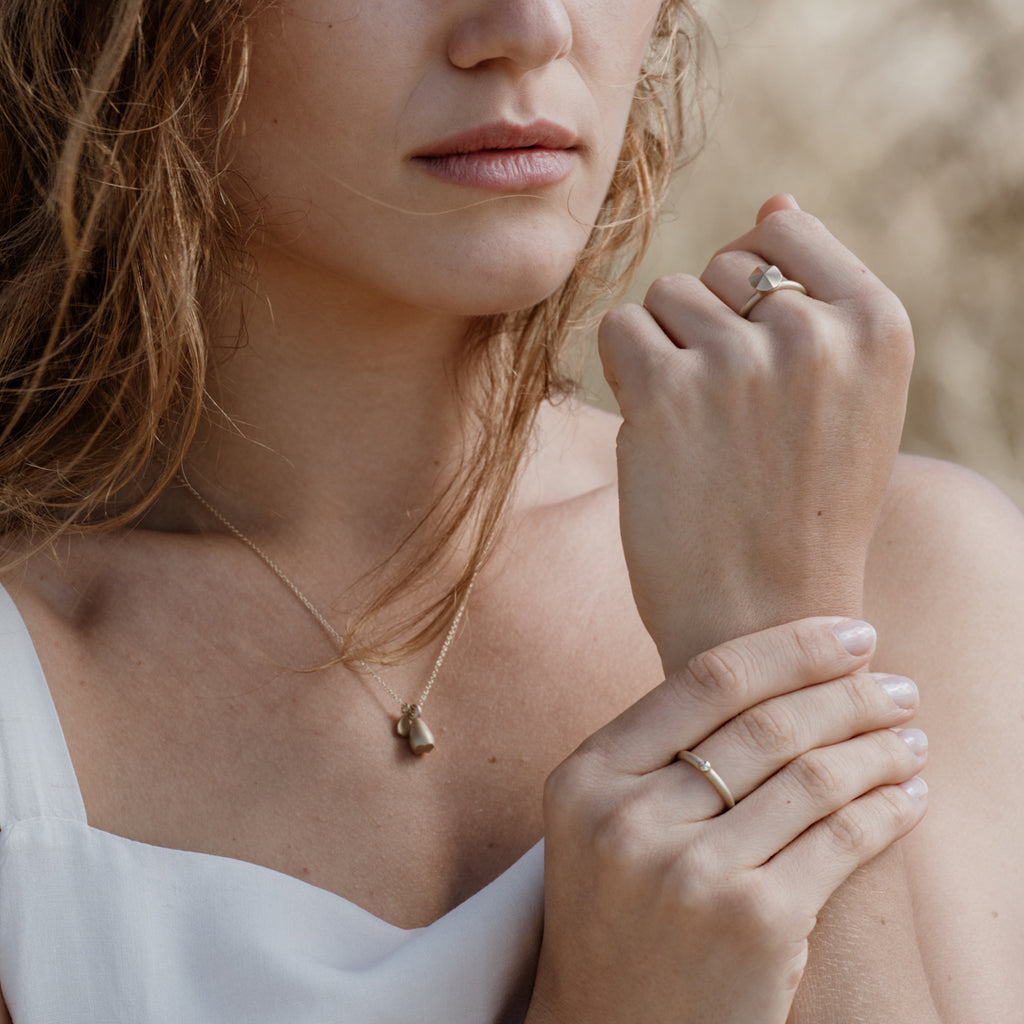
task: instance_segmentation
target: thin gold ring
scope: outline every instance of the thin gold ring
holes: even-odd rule
[[[752,309],[766,296],[781,290],[795,290],[807,296],[807,290],[802,284],[785,278],[777,266],[773,265],[769,267],[759,266],[749,278],[750,284],[755,288],[755,292],[739,310],[739,316],[746,318]]]
[[[683,761],[700,771],[705,779],[711,784],[725,804],[723,811],[733,808],[736,802],[728,786],[721,777],[712,767],[708,761],[688,750],[682,750],[676,755],[676,759]]]

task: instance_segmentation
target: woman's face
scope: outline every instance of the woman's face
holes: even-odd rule
[[[236,169],[262,200],[265,230],[260,242],[338,279],[338,287],[389,302],[472,315],[522,308],[545,298],[568,275],[597,215],[616,162],[638,72],[661,0],[281,0],[255,24],[253,64],[236,143]]]

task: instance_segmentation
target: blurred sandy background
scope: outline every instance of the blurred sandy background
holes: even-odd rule
[[[703,4],[718,45],[719,98],[706,151],[681,175],[640,283],[676,269],[698,274],[715,248],[746,230],[761,202],[776,191],[791,191],[804,209],[814,212],[903,298],[916,327],[917,359],[903,449],[948,457],[985,473],[1024,503],[1024,0],[719,0]],[[586,369],[584,383],[599,403],[614,407],[593,359]]]

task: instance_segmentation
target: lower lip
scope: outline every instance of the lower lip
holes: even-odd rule
[[[538,188],[557,184],[569,177],[577,158],[576,151],[569,149],[537,148],[488,150],[432,157],[416,157],[412,160],[430,175],[462,186],[502,191]]]

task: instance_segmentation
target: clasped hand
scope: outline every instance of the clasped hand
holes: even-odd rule
[[[689,657],[726,639],[809,614],[859,615],[865,558],[899,444],[913,353],[912,332],[900,301],[816,220],[779,196],[763,206],[754,229],[717,253],[700,278],[677,274],[657,281],[641,306],[623,306],[607,315],[600,332],[601,357],[623,417],[618,442],[621,530],[635,601],[669,673],[684,667]],[[770,265],[806,287],[809,295],[784,290],[764,297],[744,319],[737,314],[753,291],[748,277],[760,266]]]
[[[904,727],[917,707],[916,689],[910,680],[863,671],[874,647],[863,623],[820,618],[797,621],[729,642],[701,655],[584,743],[549,779],[545,798],[546,886],[544,941],[529,1020],[535,1024],[643,1022],[647,1024],[784,1024],[807,959],[808,939],[820,910],[834,890],[855,870],[912,828],[924,814],[924,785],[915,775],[927,757],[924,734]],[[736,807],[723,813],[721,798],[695,768],[674,758],[679,748],[690,748],[716,768],[737,798]]]
[[[545,794],[546,900],[544,938],[530,1022],[784,1024],[804,969],[810,935],[821,907],[851,873],[912,828],[924,814],[924,784],[915,775],[926,759],[926,737],[907,725],[918,703],[913,682],[866,671],[874,643],[871,629],[845,617],[860,615],[865,559],[898,449],[912,356],[912,337],[902,304],[858,260],[786,196],[764,205],[754,229],[716,254],[700,279],[678,274],[653,284],[643,306],[623,306],[605,318],[600,335],[602,361],[624,418],[618,441],[622,536],[634,597],[666,669],[666,681],[582,745],[550,778]],[[740,316],[752,293],[749,275],[771,264],[807,289],[772,292]],[[675,757],[684,748],[711,762],[738,802],[724,814],[721,796],[698,769]]]

